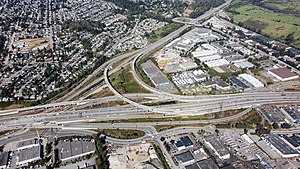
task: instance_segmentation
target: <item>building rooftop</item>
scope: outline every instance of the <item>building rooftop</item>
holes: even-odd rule
[[[300,145],[300,137],[298,135],[294,135],[292,136],[288,137],[290,136],[284,136],[283,138],[291,144],[296,148],[298,148]]]
[[[294,77],[299,75],[295,74],[297,73],[292,72],[289,68],[284,67],[282,68],[278,68],[269,70],[269,71],[278,76],[282,78],[283,79]]]
[[[212,135],[207,136],[204,138],[206,142],[210,143],[208,144],[212,144],[211,145],[220,156],[224,156],[229,154],[228,150],[224,147],[224,146],[216,136],[212,134]]]
[[[242,69],[248,68],[252,68],[255,66],[253,64],[247,61],[243,61],[241,62],[236,62],[234,65]]]
[[[270,124],[275,123],[281,123],[285,122],[285,117],[281,112],[276,106],[262,106],[264,107],[259,107],[257,110],[263,115]]]
[[[68,141],[60,141],[57,146],[57,147],[59,150],[59,155],[60,159],[64,160],[65,159],[69,159],[73,157],[79,156],[82,154],[84,154],[90,152],[95,151],[95,143],[91,141],[75,140],[71,140],[73,141],[66,140]]]
[[[2,166],[6,166],[8,162],[9,158],[9,152],[4,152],[0,154],[0,168]]]
[[[193,143],[189,137],[187,136],[183,136],[185,137],[181,137],[180,139],[183,144],[187,147],[193,145]]]
[[[283,155],[298,154],[298,152],[292,148],[281,139],[280,138],[280,137],[274,134],[263,134],[262,137],[263,138],[269,143],[272,145],[282,153]]]
[[[208,61],[210,62],[205,62],[206,65],[211,68],[214,67],[226,65],[230,64],[229,63],[226,59],[217,59],[219,60]]]
[[[185,152],[180,154],[175,155],[176,160],[179,162],[185,163],[190,161],[194,160],[194,158],[190,151]]]
[[[203,160],[202,160],[195,163],[191,165],[186,166],[185,168],[188,169],[217,169],[219,168],[211,158]]]
[[[256,88],[263,87],[264,87],[264,84],[261,82],[256,78],[248,74],[245,73],[243,74],[238,75],[239,78],[241,78],[252,85],[252,86]]]
[[[18,155],[19,159],[18,161],[20,162],[25,161],[32,159],[40,158],[41,152],[40,146],[36,146],[34,147],[33,147],[25,149],[20,150]]]
[[[25,147],[31,145],[38,144],[38,139],[29,139],[31,140],[27,140],[19,142],[18,143],[18,147],[17,145],[18,148]]]
[[[298,123],[300,119],[300,105],[289,105],[285,106],[279,107],[282,108],[280,109],[286,112],[292,119],[293,121]]]
[[[229,76],[229,80],[237,86],[241,88],[249,88],[249,86],[240,80],[235,76],[231,76],[230,78]]]

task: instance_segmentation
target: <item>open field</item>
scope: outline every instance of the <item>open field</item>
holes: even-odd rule
[[[265,0],[261,2],[261,4],[264,8],[277,12],[279,12],[294,15],[300,16],[300,1],[298,0]]]
[[[24,42],[25,42],[27,46],[28,45],[27,49],[30,51],[36,50],[40,49],[38,50],[43,50],[44,48],[49,49],[50,45],[50,38],[48,37],[44,37],[42,38],[28,39],[24,39],[16,41],[13,43]]]
[[[130,69],[131,68],[127,68],[120,70],[120,71],[113,74],[110,78],[112,84],[115,88],[115,89],[121,93],[149,93],[149,91],[145,89],[136,82],[134,78]]]
[[[300,18],[294,15],[283,14],[268,10],[251,4],[246,4],[248,5],[235,6],[229,9],[228,9],[227,13],[234,21],[239,23],[246,27],[247,27],[253,30],[260,31],[265,34],[270,36],[270,37],[278,39],[285,40],[289,34],[293,34],[293,44],[300,47]]]
[[[105,97],[111,96],[115,95],[110,91],[111,90],[107,87],[102,90],[87,97],[87,99],[93,99]]]

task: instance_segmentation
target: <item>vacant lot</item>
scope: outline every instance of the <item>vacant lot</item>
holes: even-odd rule
[[[138,84],[135,80],[131,72],[130,68],[125,68],[116,73],[111,76],[111,82],[115,89],[122,93],[149,93],[149,91],[148,91]]]
[[[15,42],[15,43],[18,42],[24,42],[28,45],[28,49],[29,51],[36,50],[43,50],[45,47],[45,49],[49,49],[50,45],[50,39],[49,37],[45,37],[43,38],[27,39],[23,39]]]
[[[290,15],[276,12],[269,10],[253,5],[243,5],[241,6],[236,6],[229,9],[227,13],[230,17],[234,19],[235,22],[240,22],[245,26],[250,28],[254,30],[258,30],[265,34],[266,34],[274,38],[285,40],[288,35],[292,34],[294,39],[292,43],[300,47],[300,18],[294,15]]]

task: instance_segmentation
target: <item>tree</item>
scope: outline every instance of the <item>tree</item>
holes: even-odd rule
[[[287,123],[283,123],[282,125],[281,123],[281,128],[291,128],[291,125]]]
[[[160,139],[163,143],[165,141],[165,137],[161,137]]]
[[[215,129],[215,133],[219,134],[219,130],[217,129]]]
[[[294,39],[294,32],[289,34],[288,34],[286,38],[287,45],[288,44],[289,44],[293,43]]]
[[[280,127],[278,123],[273,123],[272,126],[274,129],[278,129]]]
[[[244,129],[244,134],[247,134],[248,132],[248,131],[245,127]]]

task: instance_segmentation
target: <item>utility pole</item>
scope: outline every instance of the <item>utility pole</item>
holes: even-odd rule
[[[219,105],[220,105],[220,109],[221,117],[225,116],[224,115],[223,108],[223,102],[220,102]]]

